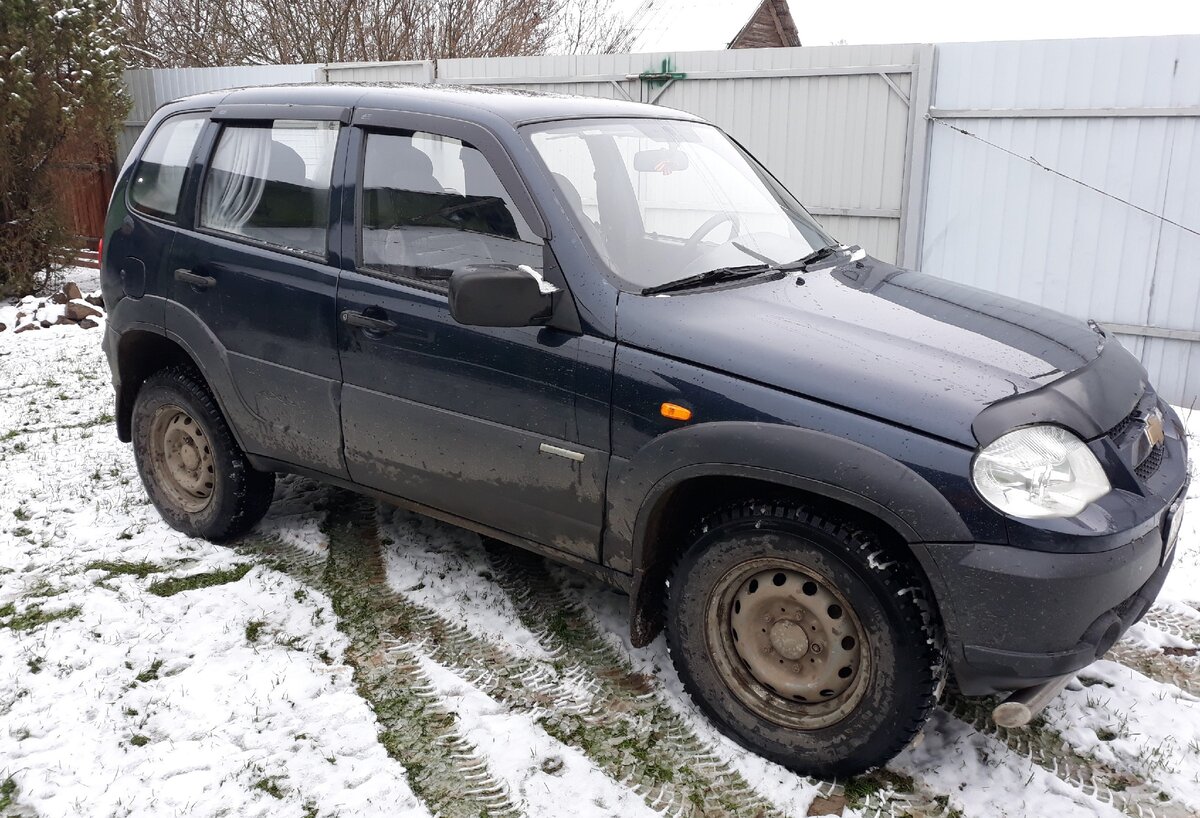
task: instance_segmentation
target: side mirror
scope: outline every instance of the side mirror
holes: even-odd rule
[[[461,324],[472,326],[503,327],[519,327],[543,324],[549,321],[553,312],[553,294],[559,290],[544,280],[540,274],[532,268],[524,265],[473,265],[454,270],[449,280],[449,306],[452,317]]]

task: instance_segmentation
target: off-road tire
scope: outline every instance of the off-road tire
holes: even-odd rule
[[[192,368],[176,366],[164,369],[150,376],[140,387],[132,411],[132,439],[138,470],[148,495],[163,518],[170,526],[186,534],[215,542],[224,542],[244,534],[264,516],[272,500],[275,478],[273,473],[254,470],[238,445],[215,400],[200,376]],[[152,431],[164,412],[172,412],[179,409],[199,427],[197,438],[207,446],[204,456],[211,458],[211,492],[202,508],[188,508],[176,498],[179,492],[164,481],[172,479],[165,475],[161,456],[156,464],[151,441]]]
[[[672,657],[686,690],[719,729],[734,740],[773,761],[801,773],[824,777],[853,775],[884,764],[917,737],[940,693],[945,675],[939,631],[923,577],[901,549],[852,519],[827,516],[803,504],[745,501],[730,506],[703,521],[671,573],[667,601],[667,638]],[[745,660],[737,671],[727,655],[722,670],[718,660],[723,627],[711,615],[731,577],[764,560],[776,560],[801,572],[826,578],[833,592],[846,601],[862,627],[864,668],[858,700],[849,699],[837,722],[809,729],[786,726],[759,713],[747,701],[761,709],[765,686],[750,694],[758,679],[734,692],[730,676],[753,671]],[[803,715],[808,707],[782,697],[780,707]],[[730,606],[729,621],[735,623],[734,609]],[[738,608],[748,586],[743,584]]]

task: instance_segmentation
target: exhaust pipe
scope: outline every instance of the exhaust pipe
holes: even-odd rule
[[[1028,688],[1015,691],[993,709],[992,720],[999,726],[1012,729],[1026,726],[1074,678],[1074,674],[1067,674]]]

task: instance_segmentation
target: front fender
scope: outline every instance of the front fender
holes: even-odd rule
[[[908,466],[866,445],[823,432],[772,423],[732,421],[700,424],[663,433],[639,450],[610,485],[605,563],[632,572],[631,628],[636,642],[647,642],[659,628],[651,604],[672,558],[672,545],[654,534],[652,523],[675,488],[693,478],[718,476],[748,478],[796,489],[857,508],[892,528],[907,542],[937,541],[968,542],[974,538],[958,512],[937,489]]]

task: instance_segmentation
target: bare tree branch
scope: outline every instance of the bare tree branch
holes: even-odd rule
[[[161,67],[375,61],[618,51],[629,46],[631,26],[612,11],[613,0],[118,0],[122,17],[120,39],[134,67]]]

